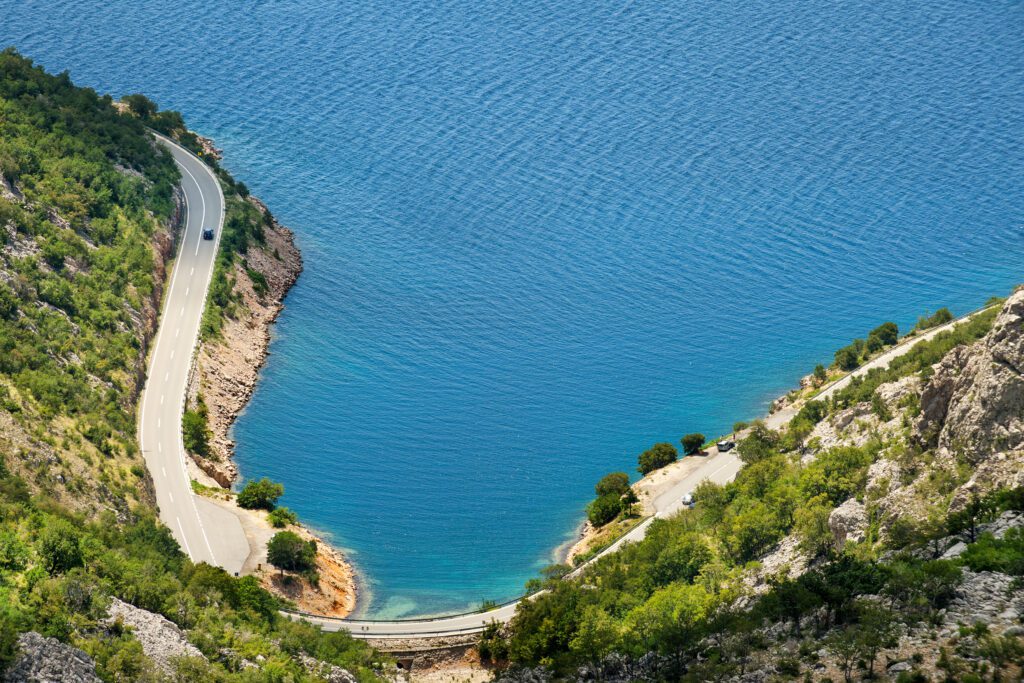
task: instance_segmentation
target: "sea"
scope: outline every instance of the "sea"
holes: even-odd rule
[[[75,82],[118,96],[141,91],[223,147],[226,166],[296,232],[306,270],[287,300],[256,395],[234,430],[243,477],[269,477],[285,484],[284,504],[346,551],[362,577],[360,613],[377,619],[456,612],[515,597],[578,531],[595,482],[609,470],[635,473],[637,453],[695,430],[712,437],[765,412],[768,403],[847,342],[889,319],[906,331],[923,314],[943,306],[962,314],[1024,281],[1024,4],[1018,1],[574,0],[444,0],[418,1],[0,0],[0,46],[12,46],[52,71],[68,71]]]

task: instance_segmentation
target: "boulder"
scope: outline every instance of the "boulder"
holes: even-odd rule
[[[847,541],[858,542],[864,539],[868,521],[865,506],[854,498],[850,498],[830,513],[828,523],[838,549],[842,549]]]

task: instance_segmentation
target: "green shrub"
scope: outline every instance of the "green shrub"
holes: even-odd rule
[[[42,530],[39,537],[38,552],[45,568],[51,574],[63,573],[82,564],[82,557],[79,541],[80,536],[78,530],[68,522],[63,520],[56,520]]]
[[[286,507],[277,507],[269,512],[268,519],[274,528],[280,528],[297,523],[297,515]]]
[[[277,500],[284,494],[284,488],[282,484],[274,482],[265,477],[257,481],[248,481],[236,498],[238,505],[247,509],[265,509],[269,511],[273,510]]]
[[[184,412],[182,420],[182,430],[184,446],[190,452],[205,458],[211,457],[212,453],[209,442],[213,435],[208,426],[208,409],[200,394],[195,409],[189,409]]]
[[[706,440],[704,434],[698,433],[690,433],[681,438],[681,444],[685,455],[693,455],[699,452],[703,446]]]
[[[943,307],[939,309],[933,314],[920,317],[915,327],[915,330],[924,330],[951,322],[954,318],[948,308]]]
[[[275,534],[268,543],[268,561],[274,566],[282,570],[301,571],[307,571],[315,568],[316,544],[312,541],[306,541],[293,532],[283,531]]]
[[[678,457],[678,453],[675,447],[671,443],[664,442],[656,444],[641,454],[638,459],[639,463],[638,471],[644,475],[668,465],[676,461]]]
[[[615,519],[621,511],[621,494],[613,493],[608,493],[600,496],[590,503],[587,510],[587,516],[589,521],[596,527],[600,527],[605,525]]]
[[[595,487],[595,493],[598,497],[608,494],[616,494],[620,496],[626,492],[630,487],[629,476],[623,472],[613,472],[603,477]]]

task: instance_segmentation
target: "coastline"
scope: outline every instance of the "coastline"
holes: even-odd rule
[[[343,552],[301,522],[287,528],[307,540],[315,541],[317,546],[316,569],[319,579],[315,584],[304,578],[281,574],[268,565],[266,544],[278,530],[271,526],[264,511],[243,509],[236,504],[230,490],[240,477],[234,458],[235,443],[231,436],[232,427],[251,399],[258,383],[260,371],[268,360],[272,326],[284,307],[284,301],[303,270],[303,260],[292,231],[274,219],[262,201],[251,195],[245,198],[267,219],[264,226],[265,243],[250,246],[243,260],[234,264],[230,275],[238,302],[231,315],[225,317],[220,334],[214,338],[200,340],[190,374],[187,397],[189,405],[195,405],[201,396],[206,407],[212,457],[207,459],[191,453],[188,464],[191,477],[199,484],[198,491],[238,517],[251,547],[241,573],[256,575],[267,589],[293,602],[300,610],[332,617],[346,617],[356,610],[359,581],[357,573]],[[198,137],[207,155],[219,160],[220,152],[209,138]],[[264,292],[259,292],[250,273],[258,273],[265,281]]]

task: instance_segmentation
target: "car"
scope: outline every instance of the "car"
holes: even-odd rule
[[[693,507],[694,503],[694,497],[692,492],[685,494],[681,499],[682,504],[687,507]]]
[[[203,231],[203,240],[214,240],[214,232],[213,228],[205,228]]]
[[[735,447],[735,442],[731,440],[723,440],[716,443],[718,452],[727,452]]]

